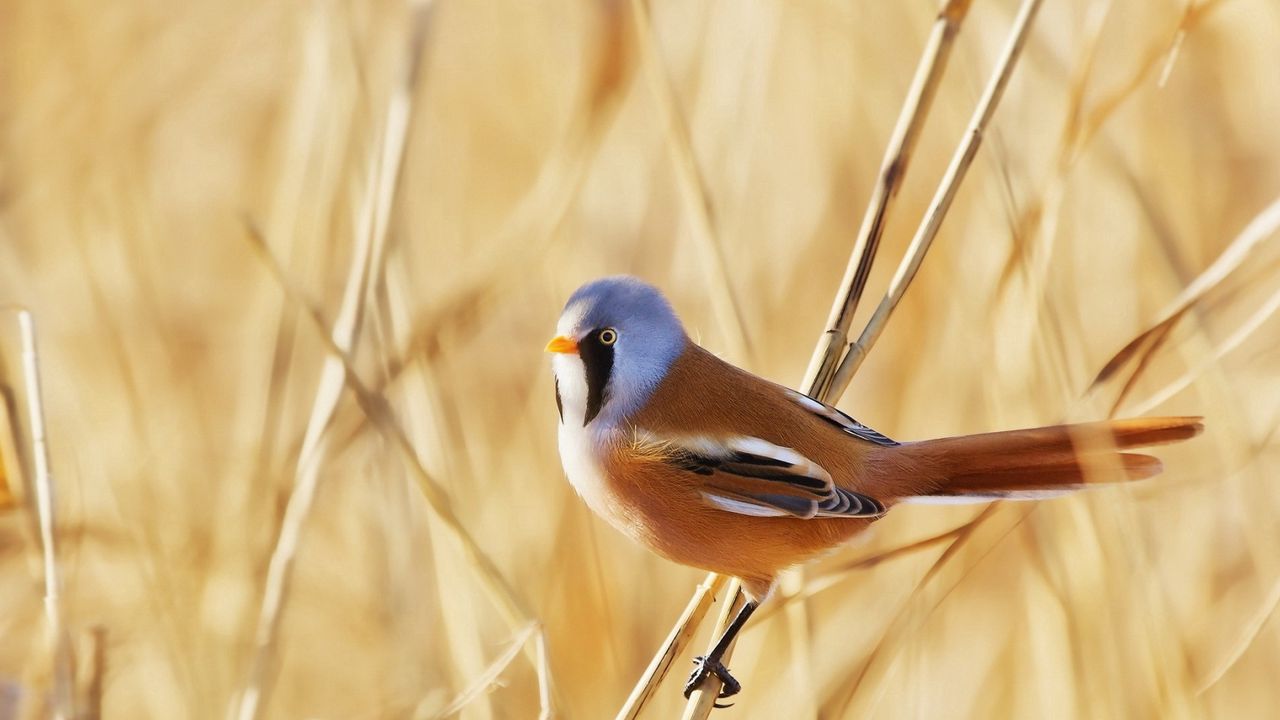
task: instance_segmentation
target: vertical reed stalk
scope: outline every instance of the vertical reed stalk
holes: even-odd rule
[[[658,54],[646,0],[631,0],[643,68],[662,116],[666,135],[666,147],[675,171],[677,185],[692,223],[692,234],[710,283],[709,294],[718,326],[724,334],[730,356],[739,362],[748,362],[751,348],[740,306],[729,277],[723,244],[717,229],[711,200],[694,151],[687,121],[679,106],[675,91]]]
[[[44,594],[44,606],[49,644],[53,661],[53,713],[56,720],[70,720],[75,714],[72,688],[74,683],[70,645],[65,626],[61,596],[61,576],[57,545],[54,480],[51,471],[47,444],[35,325],[31,312],[20,308],[17,313],[22,346],[22,361],[30,436],[35,506],[41,544]]]
[[[329,442],[328,434],[345,384],[345,369],[341,355],[349,355],[354,349],[362,327],[367,293],[373,273],[375,252],[381,254],[411,117],[413,83],[420,60],[428,5],[420,4],[415,10],[415,20],[401,74],[384,115],[376,153],[371,160],[357,219],[353,258],[339,311],[330,335],[341,356],[326,355],[298,461],[294,489],[287,504],[279,535],[269,563],[255,635],[254,649],[247,680],[233,715],[240,720],[251,720],[260,717],[273,684],[279,631],[291,584],[293,570],[305,526],[309,520],[319,488],[320,472]]]

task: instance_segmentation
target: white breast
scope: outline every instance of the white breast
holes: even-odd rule
[[[594,433],[579,426],[574,427],[566,423],[561,425],[559,433],[559,449],[563,467],[570,482],[578,493],[595,513],[608,520],[612,520],[612,509],[608,485],[596,449],[598,447]]]

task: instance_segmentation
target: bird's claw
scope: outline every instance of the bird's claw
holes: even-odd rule
[[[696,667],[688,679],[684,687],[684,697],[688,698],[702,683],[708,676],[715,675],[722,682],[722,688],[718,696],[719,699],[730,697],[740,692],[742,686],[729,672],[727,668],[717,659],[712,659],[705,656],[698,656],[693,661]],[[725,708],[730,706],[715,704],[715,707]]]

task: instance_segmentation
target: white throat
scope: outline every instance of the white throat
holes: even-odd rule
[[[575,354],[557,354],[552,357],[552,366],[556,381],[556,386],[560,399],[562,418],[562,426],[573,426],[580,429],[583,427],[588,392],[585,371],[582,360]]]
[[[589,425],[583,426],[587,399],[587,388],[583,363],[577,355],[563,354],[554,357],[552,362],[559,394],[562,415],[558,431],[559,450],[563,466],[570,483],[593,511],[605,518],[611,518],[611,505],[608,486],[602,468],[600,453],[608,435],[616,430],[616,420],[605,409]]]

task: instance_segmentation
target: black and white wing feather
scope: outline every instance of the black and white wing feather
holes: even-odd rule
[[[790,398],[818,417],[839,428],[847,434],[883,446],[896,446],[900,443],[861,423],[835,407],[822,403],[796,391],[788,389],[786,393]]]
[[[826,470],[794,450],[754,437],[737,437],[714,439],[705,437],[661,438],[645,433],[637,437],[639,441],[676,468],[707,477],[700,495],[707,504],[728,512],[761,517],[834,518],[877,517],[885,512],[884,506],[873,498],[835,486]]]

